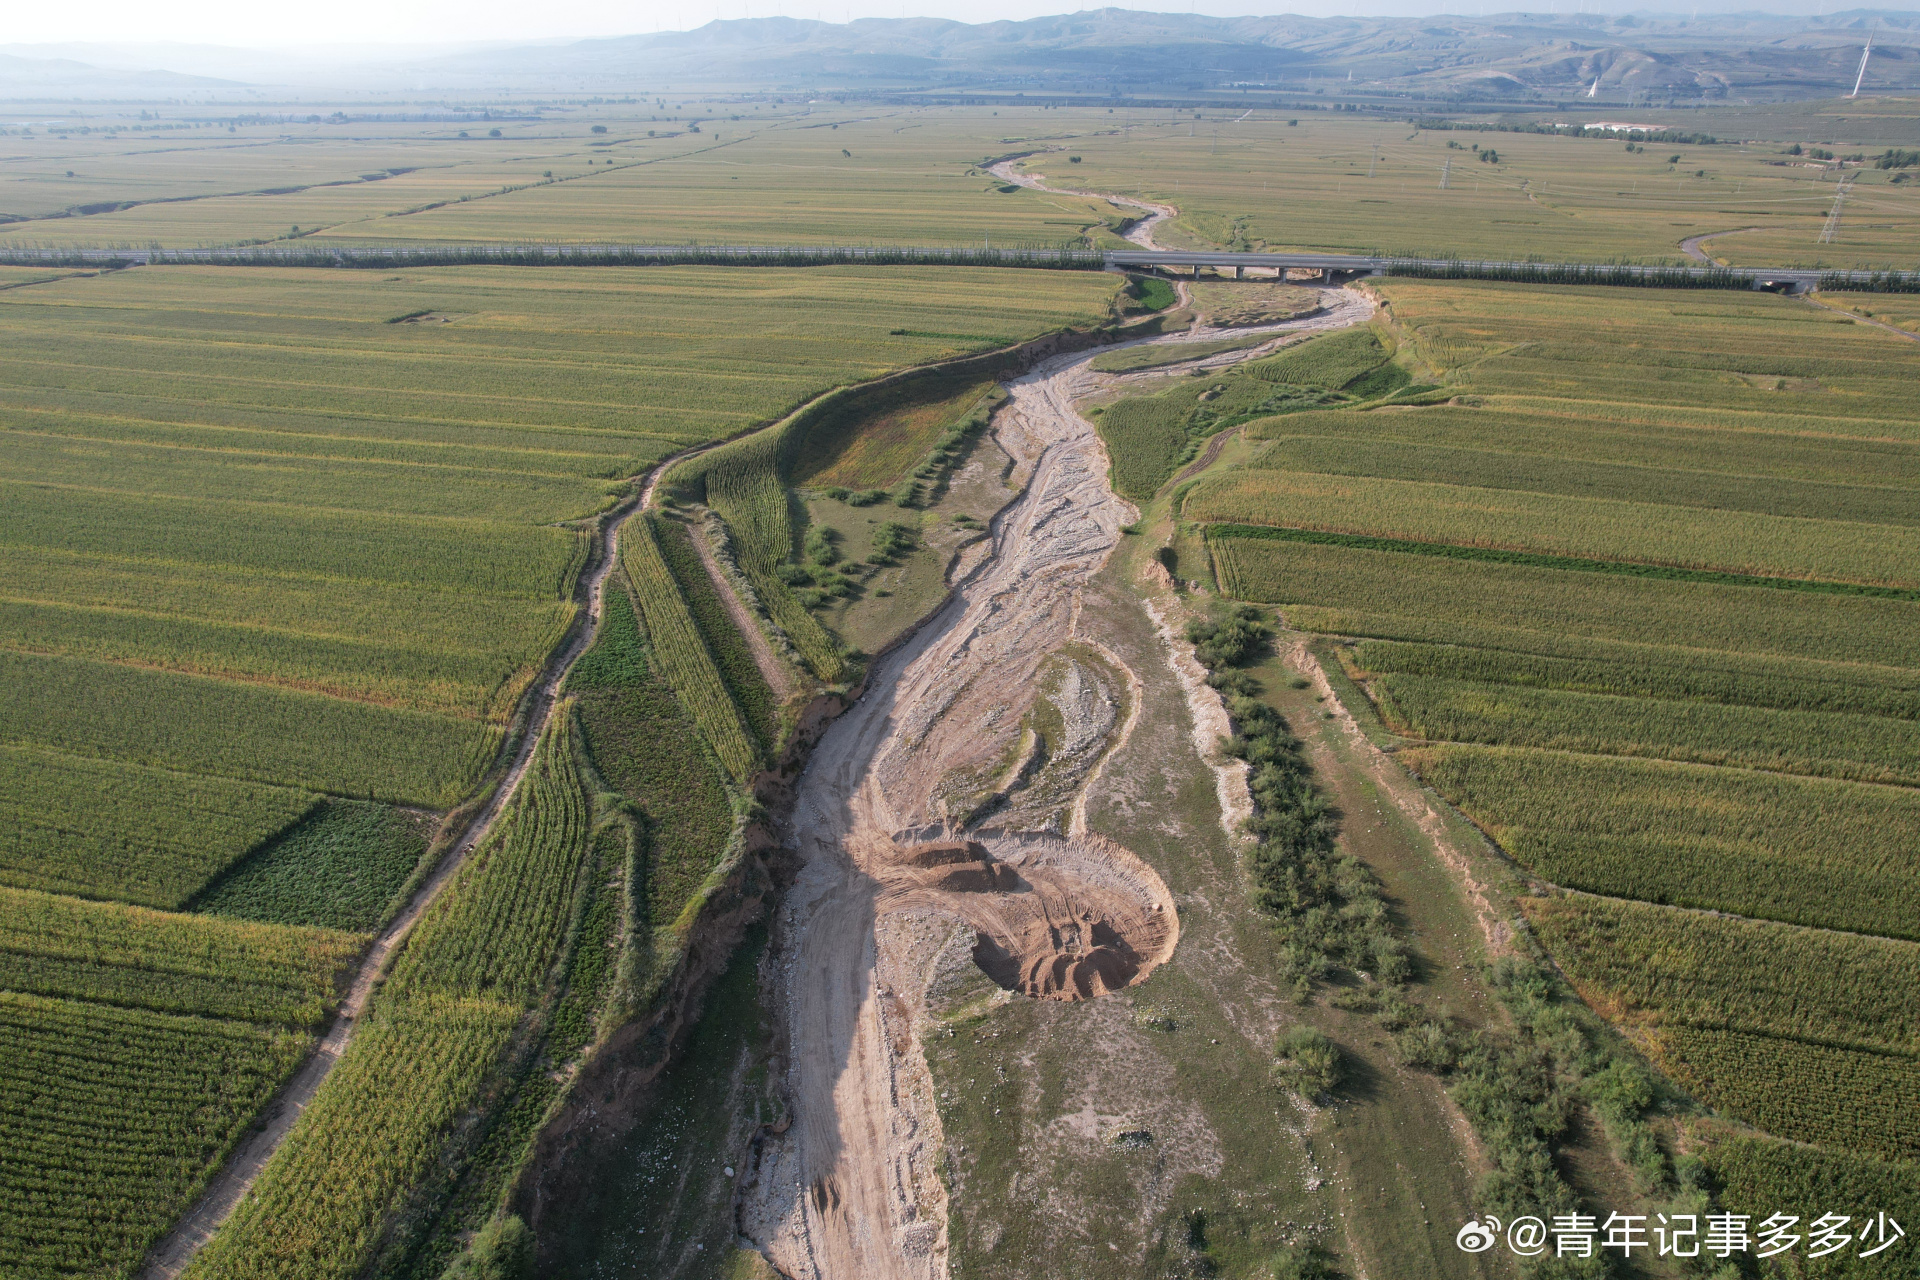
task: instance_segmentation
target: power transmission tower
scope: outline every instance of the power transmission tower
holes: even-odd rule
[[[1443,164],[1443,170],[1440,182],[1440,189],[1444,190],[1448,189],[1448,174],[1450,167],[1450,158],[1447,158]]]
[[[1368,177],[1371,178],[1374,176],[1377,163],[1379,147],[1377,143],[1373,145],[1372,159],[1371,157]]]
[[[1853,179],[1849,176],[1837,186],[1835,200],[1817,242],[1826,245],[1832,242],[1836,233],[1843,203],[1850,191]]]

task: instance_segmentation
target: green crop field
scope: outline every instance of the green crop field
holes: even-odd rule
[[[1541,552],[1553,555],[1708,569],[1761,576],[1805,578],[1909,587],[1920,584],[1920,530],[1850,521],[1805,519],[1659,503],[1586,498],[1433,482],[1266,470],[1229,473],[1198,485],[1185,506],[1186,515],[1205,522],[1278,524],[1288,527]]]
[[[183,905],[196,890],[246,852],[308,811],[318,798],[311,794],[224,778],[183,774],[103,759],[75,757],[33,746],[0,745],[0,882],[169,909]],[[126,822],[129,813],[141,816],[138,825]]]
[[[406,883],[428,847],[432,824],[424,814],[361,801],[328,799],[291,827],[250,854],[193,900],[196,911],[224,917],[370,931],[385,917],[396,892]]]
[[[1920,189],[1893,183],[1893,172],[1850,169],[1857,183],[1834,243],[1817,243],[1837,182],[1833,167],[1786,154],[1787,145],[1818,137],[1847,152],[1885,149],[1884,127],[1861,105],[1837,100],[1796,116],[1726,110],[1689,111],[1669,127],[1729,139],[1717,144],[1650,143],[1633,153],[1620,138],[1416,128],[1406,118],[1370,119],[1313,109],[1132,109],[1101,133],[1061,139],[1082,162],[1052,152],[1023,162],[1056,184],[1127,194],[1178,205],[1182,216],[1155,237],[1164,245],[1510,259],[1671,261],[1681,259],[1680,240],[1715,233],[1707,252],[1733,263],[1911,267],[1920,257]],[[1504,118],[1583,123],[1592,115],[1538,110]]]
[[[1091,274],[957,270],[443,269],[378,273],[169,267],[13,274],[0,295],[0,481],[8,513],[0,538],[0,893],[11,894],[1,987],[30,1047],[5,1056],[1,1124],[34,1152],[98,1112],[71,1165],[91,1177],[97,1211],[53,1197],[0,1236],[35,1241],[32,1267],[123,1276],[178,1215],[305,1052],[341,977],[416,874],[439,814],[469,799],[496,756],[523,693],[573,621],[589,520],[663,456],[774,421],[824,390],[1013,338],[1106,319],[1117,280]],[[242,1269],[324,1238],[312,1264],[355,1269],[498,1070],[516,1028],[550,1003],[535,990],[571,932],[586,800],[581,786],[554,781],[531,806],[555,825],[504,837],[527,854],[527,899],[506,891],[473,926],[496,949],[529,930],[522,985],[506,995],[422,988],[455,973],[434,913],[412,941],[305,1136],[350,1115],[365,1128],[296,1140],[208,1267]],[[715,748],[743,780],[777,744],[779,711],[715,597],[678,584],[653,557],[694,651],[655,641],[669,678],[611,708],[580,707],[581,737],[599,744],[601,773],[644,814],[608,857],[624,880],[629,844],[646,854],[634,875],[647,921],[676,923],[729,846],[734,802],[680,702],[735,726]],[[65,1093],[33,1077],[66,1028],[86,1026],[105,1054],[146,1034],[175,1061],[135,1076],[145,1050]],[[362,1140],[381,1154],[364,1183],[340,1184],[346,1147]],[[366,1108],[400,1063],[422,1064],[389,1113]],[[313,1207],[313,1236],[283,1234],[289,1204]],[[357,200],[401,177],[327,189]],[[116,1226],[97,1237],[73,1226],[90,1212]],[[626,1008],[645,1008],[646,987],[630,973]],[[435,912],[479,910],[456,888]],[[4,1177],[50,1178],[38,1156]],[[595,1024],[579,1010],[566,1016],[575,1041]]]
[[[541,745],[521,791],[497,836],[476,854],[412,933],[349,1050],[227,1226],[193,1263],[188,1275],[355,1276],[379,1239],[387,1217],[409,1195],[443,1151],[451,1122],[479,1102],[514,1029],[532,1009],[564,949],[588,841],[588,805],[563,720]]]
[[[739,709],[744,724],[761,754],[773,750],[779,736],[778,713],[773,692],[756,664],[751,648],[734,623],[712,579],[690,539],[702,536],[676,520],[649,519],[648,523],[662,557],[727,690],[728,697]]]
[[[1920,1139],[1905,1105],[1920,1077],[1920,950],[1912,943],[1792,928],[1604,898],[1525,899],[1527,914],[1590,1002],[1641,1028],[1661,1063],[1713,1105],[1748,1115],[1772,1132],[1800,1141],[1829,1142],[1893,1159],[1920,1156]]]
[[[1907,938],[1920,936],[1915,914],[1920,895],[1910,884],[1920,860],[1905,834],[1920,817],[1920,795],[1908,790],[1742,770],[1503,748],[1449,746],[1410,753],[1407,762],[1444,796],[1483,823],[1522,866],[1551,881],[1596,893],[1717,910],[1786,922]]]
[[[1398,672],[1498,684],[1794,710],[1831,710],[1920,720],[1920,673],[1853,662],[1811,662],[1646,644],[1520,634],[1496,635],[1489,629],[1468,643],[1440,645],[1368,640],[1357,647],[1355,657],[1363,668],[1377,673]]]
[[[665,510],[626,523],[598,635],[570,676],[515,799],[392,955],[340,1061],[233,1216],[189,1268],[192,1279],[439,1276],[512,1196],[539,1130],[589,1054],[648,1013],[689,959],[703,911],[732,910],[762,780],[812,696],[854,682],[884,627],[843,628],[848,603],[903,559],[926,575],[981,519],[928,511],[978,440],[1013,343],[1173,304],[1171,287],[1092,272],[916,267],[39,267],[0,265],[0,1275],[131,1277],[314,1047],[360,959],[502,766],[529,689],[575,624],[594,522],[666,459]],[[1376,322],[1092,409],[1120,494],[1173,506],[1180,569],[1323,634],[1420,777],[1497,841],[1525,881],[1532,931],[1587,999],[1716,1118],[1706,1156],[1731,1205],[1814,1185],[1914,1204],[1920,797],[1920,349],[1866,320],[1915,328],[1901,295],[1843,294],[1825,310],[1773,295],[1385,280]],[[1895,125],[1873,105],[1689,112],[1688,127],[1750,142],[1659,144],[1431,127],[1319,110],[914,105],[792,97],[554,102],[487,122],[277,113],[221,124],[10,124],[0,187],[0,252],[80,246],[572,244],[1110,246],[1137,209],[1005,183],[983,167],[1005,156],[1057,183],[1174,202],[1162,244],[1665,261],[1695,234],[1717,260],[1912,267],[1920,258],[1920,186],[1862,168],[1833,244],[1814,244],[1839,170],[1784,153],[1790,139],[1876,149]],[[1318,293],[1220,280],[1192,284],[1195,308],[1230,326],[1292,314]],[[785,670],[764,672],[699,554],[707,537]],[[1121,372],[1256,342],[1255,338],[1105,357]],[[1163,493],[1212,438],[1238,427],[1228,464]],[[893,624],[938,590],[922,582],[871,611]],[[951,367],[873,390],[848,387],[937,361]]]
[[[305,1052],[310,1039],[305,1031],[0,992],[0,1023],[6,1047],[0,1057],[0,1138],[9,1154],[0,1168],[4,1231],[0,1233],[0,1266],[19,1275],[76,1274],[131,1275],[153,1239],[189,1207],[197,1191]]]
[[[621,564],[636,593],[649,642],[649,651],[669,686],[679,693],[694,724],[737,783],[745,784],[762,762],[764,753],[734,697],[661,550],[667,522],[645,517],[621,544]]]
[[[1486,831],[1532,881],[1593,894],[1526,899],[1537,936],[1593,1006],[1626,1026],[1678,1085],[1724,1116],[1784,1139],[1815,1143],[1870,1181],[1878,1159],[1914,1161],[1920,1146],[1904,1101],[1918,1086],[1914,979],[1920,740],[1920,546],[1910,545],[1920,491],[1910,394],[1920,348],[1795,300],[1744,294],[1671,294],[1392,281],[1379,286],[1401,367],[1440,386],[1383,409],[1365,401],[1254,421],[1243,458],[1177,490],[1180,519],[1198,525],[1224,591],[1278,607],[1291,627],[1354,639],[1342,652],[1390,731],[1415,742],[1397,757]],[[1226,377],[1254,381],[1288,365],[1350,373],[1324,338]],[[1105,426],[1136,400],[1104,409]]]
[[[1834,242],[1818,243],[1838,175],[1833,165],[1786,153],[1789,144],[1818,139],[1840,153],[1880,153],[1890,139],[1910,142],[1911,126],[1867,102],[1840,102],[1780,112],[1726,107],[1686,112],[1670,126],[1728,142],[1647,145],[1633,152],[1618,138],[1428,128],[1297,105],[1279,111],[1263,103],[1193,110],[756,103],[598,105],[502,124],[500,138],[461,137],[455,125],[366,120],[345,140],[331,123],[278,118],[220,131],[37,133],[13,142],[0,208],[20,219],[0,229],[0,243],[31,244],[540,241],[864,244],[1110,243],[1109,226],[1132,214],[1101,199],[1005,186],[976,166],[1015,150],[1041,150],[1023,164],[1064,188],[1114,192],[1177,204],[1182,216],[1159,232],[1161,244],[1507,258],[1676,260],[1686,237],[1706,234],[1708,254],[1735,263],[1913,267],[1920,252],[1920,189],[1872,166],[1846,170],[1856,181]],[[1537,110],[1511,119],[1583,124],[1582,114]]]
[[[364,934],[206,918],[27,890],[0,889],[0,1136],[8,1155],[0,1164],[0,1265],[13,1275],[132,1274],[152,1239],[177,1219],[304,1054],[337,1001],[339,975],[364,944]]]
[[[1594,1004],[1616,1009],[1624,1020],[1650,1027],[1685,1024],[1793,1039],[1820,1037],[1831,1043],[1901,1053],[1920,1053],[1920,945],[1815,929],[1789,928],[1702,912],[1666,910],[1643,903],[1578,895],[1522,899],[1530,923],[1551,941],[1574,979]]]
[[[669,752],[649,748],[660,742],[692,742],[700,736],[692,716],[663,679],[666,667],[652,633],[643,633],[633,604],[622,583],[620,591],[609,591],[606,623],[589,656],[569,677],[584,747],[598,777],[646,815],[639,842],[644,846],[635,898],[644,905],[633,926],[637,935],[668,931],[679,921],[701,882],[718,865],[734,824],[726,774],[712,754],[698,749]]]
[[[1906,785],[1920,784],[1920,759],[1914,755],[1915,728],[1910,720],[1822,711],[1795,711],[1503,686],[1391,673],[1372,682],[1373,693],[1388,723],[1409,736],[1444,741],[1512,744],[1613,756],[1647,756]]]
[[[0,209],[24,218],[0,229],[0,244],[160,244],[182,247],[280,240],[405,242],[523,240],[767,243],[1059,244],[1120,215],[1105,200],[1012,190],[975,167],[1020,123],[986,109],[841,109],[831,116],[797,105],[710,103],[667,119],[655,110],[609,105],[528,123],[504,123],[501,138],[461,137],[456,126],[378,120],[344,140],[330,123],[289,120],[233,133],[55,135],[47,132],[23,140],[0,190]],[[1089,129],[1099,123],[1092,111],[1078,116]]]

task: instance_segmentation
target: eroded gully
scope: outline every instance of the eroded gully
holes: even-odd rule
[[[993,522],[985,556],[971,563],[945,606],[904,645],[878,663],[865,696],[826,731],[800,781],[789,841],[802,866],[775,923],[775,1004],[786,1047],[785,1081],[793,1123],[760,1143],[741,1187],[741,1226],[768,1258],[793,1280],[930,1280],[947,1275],[947,1202],[937,1167],[943,1140],[917,1024],[937,955],[971,930],[975,958],[1002,986],[1036,998],[1091,999],[1138,981],[1172,953],[1180,929],[1171,897],[1157,873],[1121,845],[1084,829],[1084,791],[1129,728],[1130,716],[1093,717],[1105,749],[1067,754],[1066,801],[1045,814],[1023,810],[1027,715],[1047,693],[1050,657],[1088,646],[1078,629],[1081,591],[1106,562],[1136,510],[1110,490],[1105,447],[1073,402],[1112,385],[1166,375],[1103,375],[1089,368],[1098,351],[1053,357],[1006,385],[1011,399],[995,414],[994,439],[1011,458],[1021,493]],[[1177,366],[1214,368],[1261,355],[1291,336],[1365,321],[1375,304],[1359,290],[1329,290],[1325,307],[1304,319],[1264,327],[1274,342]],[[953,780],[1005,778],[986,819]],[[1109,706],[1145,673],[1117,672]],[[1200,332],[1141,340],[1169,345],[1218,335]]]

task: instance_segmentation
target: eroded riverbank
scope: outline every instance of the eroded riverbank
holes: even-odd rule
[[[1165,663],[1129,665],[1082,625],[1086,591],[1138,512],[1111,491],[1105,447],[1073,402],[1117,380],[1090,370],[1094,351],[1053,357],[1014,381],[993,428],[1022,492],[993,523],[991,553],[960,583],[950,604],[873,672],[867,695],[826,732],[802,780],[790,840],[802,867],[776,921],[775,987],[793,1125],[760,1143],[742,1191],[742,1226],[773,1263],[791,1277],[944,1277],[950,1250],[942,1125],[921,1037],[931,985],[956,969],[956,946],[1001,987],[1056,1001],[1089,1000],[1147,979],[1179,940],[1180,911],[1160,874],[1121,844],[1085,829],[1085,793],[1109,756],[1127,745],[1143,683],[1175,684]],[[1373,303],[1358,292],[1338,291],[1315,317],[1268,328],[1278,337],[1364,321]]]

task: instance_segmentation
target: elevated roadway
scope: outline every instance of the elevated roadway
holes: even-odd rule
[[[1831,277],[1866,283],[1874,273],[1773,267],[1643,266],[1612,263],[1540,263],[1291,252],[1132,249],[1112,250],[930,246],[716,245],[446,243],[415,245],[339,245],[313,241],[293,241],[253,247],[177,249],[131,248],[0,250],[0,263],[19,265],[124,266],[173,263],[254,266],[383,267],[503,263],[596,266],[686,263],[786,266],[868,262],[885,265],[1034,266],[1088,270],[1155,271],[1184,274],[1209,269],[1238,276],[1246,270],[1309,271],[1330,279],[1399,274],[1509,279],[1543,283],[1653,284],[1683,278],[1725,280],[1729,286],[1804,293]]]
[[[1226,270],[1265,269],[1315,271],[1332,277],[1427,272],[1482,276],[1560,271],[1590,271],[1634,277],[1671,278],[1678,276],[1709,278],[1726,275],[1730,269],[1707,266],[1648,267],[1617,264],[1512,262],[1284,252],[1246,252],[1199,250],[1113,250],[1103,254],[1109,269],[1183,271],[1205,269]],[[1732,267],[1735,275],[1752,279],[1752,288],[1770,288],[1788,292],[1803,292],[1814,288],[1823,277],[1836,274],[1866,278],[1869,273],[1839,273],[1802,268]]]

